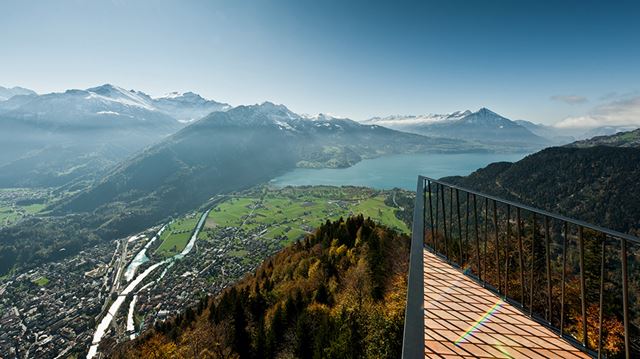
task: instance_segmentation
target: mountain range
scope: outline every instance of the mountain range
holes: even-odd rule
[[[84,90],[68,90],[64,92],[39,95],[27,90],[14,91],[14,95],[0,103],[0,187],[57,186],[75,180],[99,178],[110,167],[145,147],[177,131],[188,122],[198,119],[212,112],[229,109],[229,105],[205,99],[191,92],[183,94],[174,93],[164,97],[153,98],[142,92],[125,90],[119,87],[107,84]]]
[[[503,151],[529,151],[543,148],[553,143],[546,138],[535,134],[525,127],[498,114],[486,108],[482,108],[476,112],[466,111],[459,111],[443,115],[434,115],[375,117],[363,122],[369,124],[376,124],[399,130],[430,136],[460,139],[477,142],[488,146],[493,149]]]
[[[379,125],[403,131],[431,136],[463,139],[479,143],[494,151],[517,151],[532,152],[550,146],[564,145],[579,140],[587,139],[598,136],[606,136],[635,129],[639,126],[602,126],[589,129],[579,128],[564,128],[521,120],[511,120],[488,109],[483,108],[475,112],[467,111],[458,111],[446,114],[408,115],[395,115],[384,117],[374,117],[364,121],[363,123]]]
[[[366,125],[350,120],[321,115],[311,119],[295,114],[284,106],[266,102],[259,105],[239,106],[224,112],[214,112],[121,163],[96,184],[56,208],[57,213],[95,212],[108,219],[108,228],[118,234],[140,229],[153,224],[162,219],[196,207],[215,195],[245,188],[270,179],[296,167],[347,167],[363,159],[389,154],[432,151],[460,152],[483,149],[458,140],[433,138],[401,132],[375,125]]]
[[[0,187],[46,187],[66,185],[85,187],[109,174],[112,168],[147,147],[160,142],[181,129],[214,112],[231,110],[230,105],[201,97],[193,92],[180,93],[174,92],[156,99],[143,92],[107,84],[83,90],[73,89],[64,92],[39,95],[30,90],[18,87],[8,88],[0,87]],[[565,144],[583,136],[553,127],[521,120],[513,121],[486,108],[473,112],[468,110],[442,115],[398,116],[374,117],[361,123],[368,126],[374,125],[439,139],[438,143],[432,141],[429,151],[456,151],[451,141],[459,141],[458,151],[532,152],[548,146]],[[295,165],[301,167],[344,167],[374,155],[355,152],[346,147],[336,149],[324,148],[322,153],[315,153],[310,161],[307,157],[300,157]],[[328,115],[304,116],[293,114],[296,118],[313,121],[334,119]],[[591,129],[591,134],[611,134],[623,128],[604,128]],[[355,122],[343,121],[343,127],[355,126]]]

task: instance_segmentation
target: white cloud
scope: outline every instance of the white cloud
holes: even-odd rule
[[[584,116],[569,117],[553,125],[558,128],[582,128],[586,129],[604,126],[640,126],[640,95],[622,100],[610,102],[596,107],[588,114]]]
[[[555,96],[551,96],[551,100],[558,101],[573,105],[576,104],[582,104],[588,102],[587,98],[583,96],[571,95],[553,95]]]

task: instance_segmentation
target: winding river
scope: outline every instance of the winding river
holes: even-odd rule
[[[127,295],[133,292],[138,285],[157,268],[168,263],[172,265],[175,260],[181,259],[189,253],[193,249],[199,233],[203,226],[210,211],[210,209],[203,213],[196,227],[192,236],[182,252],[152,265],[130,282],[124,290],[120,293],[98,325],[94,334],[91,346],[87,355],[87,359],[90,359],[97,355],[99,345],[103,337],[120,308],[126,299]],[[128,267],[125,273],[125,278],[127,282],[131,279],[140,265],[150,260],[146,255],[146,251],[150,246],[160,235],[166,227],[166,224],[160,230],[145,246],[134,258]],[[130,330],[129,321],[133,330],[135,330],[133,323],[134,302],[129,309],[129,314],[127,324],[127,330]],[[166,269],[162,275],[166,274]],[[127,273],[132,273],[128,276],[127,277]],[[143,288],[147,288],[146,284]]]

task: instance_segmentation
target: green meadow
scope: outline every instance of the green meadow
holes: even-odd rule
[[[187,216],[177,219],[169,224],[160,237],[161,243],[155,252],[156,255],[166,257],[170,257],[182,251],[188,242],[196,226],[201,213],[193,213]]]
[[[270,239],[284,239],[287,243],[303,238],[304,234],[314,229],[323,222],[353,215],[361,214],[387,226],[409,233],[408,226],[394,215],[398,209],[385,204],[385,198],[391,194],[387,191],[380,191],[366,188],[317,186],[307,187],[289,187],[278,189],[264,187],[232,196],[212,209],[205,224],[205,229],[201,233],[201,238],[206,238],[207,233],[221,227],[231,227],[240,228],[243,232]]]

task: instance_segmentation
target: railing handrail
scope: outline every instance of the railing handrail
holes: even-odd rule
[[[624,233],[589,223],[584,221],[571,218],[527,205],[513,201],[504,199],[456,185],[424,176],[419,176],[420,180],[425,180],[476,195],[501,203],[517,207],[535,213],[552,218],[571,223],[582,227],[601,232],[610,236],[624,239],[636,244],[640,244],[640,238]]]

